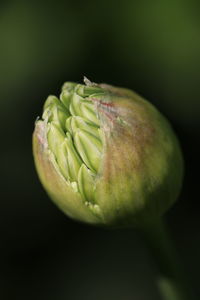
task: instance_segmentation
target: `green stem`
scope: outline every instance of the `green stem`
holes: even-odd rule
[[[195,299],[192,291],[189,287],[188,281],[184,278],[184,272],[179,262],[178,256],[173,245],[165,226],[162,220],[158,220],[150,225],[149,225],[142,229],[143,234],[150,250],[158,267],[159,274],[158,281],[158,286],[163,300],[191,300]]]

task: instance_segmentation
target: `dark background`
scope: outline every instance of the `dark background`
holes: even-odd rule
[[[108,0],[60,1],[0,1],[0,106],[1,133],[0,163],[1,167],[0,254],[0,299],[5,300],[15,299],[80,300],[160,300],[155,283],[156,267],[143,242],[135,230],[108,231],[92,227],[72,221],[56,208],[48,198],[39,181],[33,164],[31,138],[36,117],[40,115],[45,98],[50,94],[59,94],[60,88],[64,81],[82,82],[84,74],[92,81],[109,83],[133,89],[155,104],[170,120],[180,140],[185,158],[185,177],[182,191],[179,200],[166,217],[180,256],[184,263],[187,276],[191,279],[200,299],[199,276],[200,263],[199,176],[199,149],[198,145],[200,126],[200,6],[197,0],[163,0],[157,1],[129,0],[117,1]]]

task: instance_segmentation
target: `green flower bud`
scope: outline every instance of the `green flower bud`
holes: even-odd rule
[[[94,84],[85,78],[85,85],[68,82],[63,85],[60,99],[50,95],[45,102],[42,119],[37,121],[33,137],[33,149],[36,167],[42,183],[52,200],[69,216],[75,219],[103,226],[141,226],[158,218],[175,202],[180,190],[183,172],[183,161],[179,145],[175,135],[167,120],[161,115],[155,107],[135,93],[126,89],[113,87],[105,84]]]

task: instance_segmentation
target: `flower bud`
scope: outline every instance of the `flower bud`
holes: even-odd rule
[[[181,186],[183,170],[183,161],[179,145],[175,135],[169,123],[158,111],[154,106],[132,91],[103,84],[94,84],[85,78],[85,84],[79,84],[68,82],[63,85],[60,99],[54,96],[49,96],[45,103],[42,119],[37,121],[33,137],[33,149],[36,167],[42,183],[50,197],[68,216],[78,220],[99,225],[115,227],[126,226],[141,226],[160,217],[176,201]]]

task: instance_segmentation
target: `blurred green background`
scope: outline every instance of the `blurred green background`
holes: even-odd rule
[[[184,152],[186,173],[182,191],[179,201],[166,217],[181,258],[184,262],[186,271],[200,297],[199,277],[200,259],[199,179],[199,169],[200,93],[200,3],[196,0],[149,0],[97,1],[93,0],[77,1],[0,1],[0,94],[1,108],[0,112],[1,128],[1,208],[0,219],[1,241],[1,265],[0,296],[2,300],[18,299],[77,300],[81,299],[92,300],[160,300],[155,283],[157,270],[144,244],[135,231],[131,230],[107,231],[74,222],[63,215],[51,202],[41,186],[34,168],[31,146],[31,138],[35,120],[41,113],[45,98],[50,94],[59,94],[60,88],[64,81],[82,81],[84,74],[92,81],[109,83],[133,89],[155,104],[169,119],[178,135]]]

